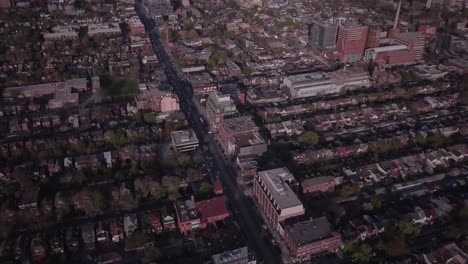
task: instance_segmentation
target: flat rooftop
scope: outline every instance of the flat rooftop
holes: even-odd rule
[[[263,171],[258,172],[258,175],[264,183],[271,194],[281,209],[285,209],[293,207],[302,205],[301,201],[298,198],[294,192],[293,192],[288,183],[292,182],[295,178],[286,167]]]
[[[199,214],[196,209],[195,203],[191,200],[188,200],[184,201],[176,201],[175,205],[176,205],[177,212],[181,221],[184,222],[192,220],[195,220],[200,218]]]
[[[250,116],[240,116],[242,117],[238,117],[226,118],[221,121],[221,123],[225,130],[229,133],[235,133],[233,134],[247,132],[254,130],[257,130],[258,128],[254,122],[252,117]]]
[[[290,225],[285,225],[285,231],[288,232],[295,243],[300,246],[303,245],[330,237],[331,233],[331,227],[326,217],[322,217],[305,221],[298,222]]]
[[[235,250],[226,251],[222,253],[214,255],[212,255],[212,260],[214,264],[222,264],[235,263],[239,263],[236,261],[238,261],[249,258],[248,249],[247,247],[241,247],[243,248],[233,249]]]
[[[185,144],[193,143],[194,144],[199,143],[199,141],[193,129],[189,129],[185,130],[174,131],[171,133],[171,137],[172,137],[174,143],[178,145]]]
[[[312,72],[314,73],[309,73],[294,75],[284,77],[294,84],[304,83],[309,82],[313,82],[330,80],[330,75],[324,72]]]

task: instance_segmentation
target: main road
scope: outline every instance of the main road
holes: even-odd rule
[[[158,56],[168,78],[179,98],[181,109],[186,115],[192,128],[195,132],[200,140],[200,146],[206,157],[213,160],[212,172],[219,174],[226,195],[229,202],[234,209],[236,218],[247,240],[247,245],[256,253],[257,257],[265,263],[272,264],[281,263],[281,256],[279,250],[272,245],[262,234],[262,221],[256,209],[242,190],[238,187],[233,174],[226,162],[224,155],[212,136],[208,133],[208,129],[206,125],[202,123],[202,116],[198,111],[193,101],[193,96],[191,88],[181,77],[176,65],[166,49],[158,34],[155,22],[144,15],[142,3],[137,0],[136,7],[137,12],[147,31],[152,42],[154,51]]]

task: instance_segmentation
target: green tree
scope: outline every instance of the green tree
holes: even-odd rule
[[[445,136],[441,133],[436,133],[436,134],[429,136],[428,139],[429,144],[434,148],[438,148],[447,142],[447,137]]]
[[[427,145],[425,144],[427,143],[426,136],[424,134],[420,133],[418,133],[415,138],[416,143],[421,146]]]
[[[144,250],[144,254],[143,261],[144,264],[156,264],[158,259],[160,259],[161,255],[160,250],[157,248],[153,246],[146,246]]]
[[[83,211],[89,216],[93,217],[102,212],[106,205],[105,197],[100,192],[92,190],[85,188],[75,194],[72,199],[74,204],[77,209]]]
[[[314,132],[312,131],[308,131],[304,133],[299,137],[299,142],[308,145],[315,145],[317,144],[319,140],[319,136]]]
[[[152,186],[151,190],[150,195],[151,193],[151,198],[155,200],[160,200],[164,198],[167,194],[165,188],[161,185],[159,184]]]
[[[170,200],[175,200],[180,196],[179,192],[180,184],[181,186],[181,181],[178,177],[174,176],[170,177],[164,177],[162,181],[162,184],[167,192]]]
[[[377,197],[375,196],[371,198],[371,203],[374,209],[378,209],[381,208],[382,203],[380,199]]]
[[[385,101],[385,94],[382,92],[378,93],[376,95],[376,100],[377,102],[381,102]]]
[[[249,76],[252,75],[253,71],[253,69],[249,67],[245,66],[246,67],[243,67],[242,71],[245,76]]]
[[[156,122],[156,118],[154,114],[155,113],[144,113],[143,118],[144,122],[151,124],[155,124]]]
[[[213,192],[213,188],[211,184],[205,181],[204,181],[200,183],[199,192],[199,193],[202,198],[206,198],[210,196],[212,193]]]

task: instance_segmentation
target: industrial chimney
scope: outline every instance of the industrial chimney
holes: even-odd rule
[[[401,8],[402,0],[399,0],[397,8],[397,10],[394,23],[393,27],[394,29],[397,28],[399,19],[400,12]]]

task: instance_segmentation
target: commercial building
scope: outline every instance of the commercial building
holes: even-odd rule
[[[330,73],[324,72],[316,72],[296,75],[286,76],[283,80],[283,84],[288,91],[290,96],[295,99],[298,98],[313,97],[313,96],[337,93],[341,91],[341,89],[351,89],[354,87],[370,86],[370,77],[368,71],[360,68],[355,68],[347,67],[347,68]]]
[[[340,234],[331,230],[331,226],[326,217],[322,217],[284,225],[284,235],[283,239],[293,258],[303,260],[308,260],[312,256],[320,253],[337,251],[342,245],[341,237]]]
[[[246,134],[258,131],[259,129],[253,120],[252,116],[242,116],[236,117],[226,118],[222,119],[220,123],[219,132],[220,140],[225,151],[228,151],[228,146],[229,142],[234,136],[239,135]]]
[[[212,264],[257,264],[256,259],[253,253],[249,251],[250,250],[246,247],[241,247],[243,248],[240,248],[223,252],[223,253],[212,255],[211,260],[212,258]]]
[[[174,131],[171,133],[172,145],[175,151],[180,152],[187,152],[192,151],[198,148],[199,144],[199,141],[196,135],[193,130],[194,129],[187,129],[189,130],[184,130]]]
[[[312,24],[309,29],[310,43],[312,47],[317,48],[323,51],[330,51],[335,49],[337,40],[338,24],[335,20],[331,19],[333,20],[329,20],[322,22],[316,21],[312,21]]]
[[[256,131],[253,131],[248,133],[236,135],[232,137],[228,144],[228,154],[235,156],[242,160],[255,158],[260,156],[267,151],[267,144],[263,137]]]
[[[192,231],[200,228],[200,216],[196,209],[195,204],[193,200],[188,200],[184,201],[176,201],[174,204],[177,220],[177,224],[179,229],[182,234],[186,234]]]
[[[253,186],[253,193],[262,210],[265,217],[270,224],[276,228],[280,228],[279,223],[289,218],[302,215],[304,214],[304,207],[290,186],[295,180],[293,176],[286,167],[269,170],[261,171],[255,176]]]
[[[169,113],[174,112],[180,110],[180,107],[178,99],[175,95],[169,92],[162,91],[158,89],[151,89],[141,93],[137,96],[136,101],[136,105],[138,109],[143,110],[149,110],[154,111],[160,113]]]
[[[367,41],[368,31],[368,26],[360,25],[354,22],[350,22],[339,26],[338,32],[337,43],[337,50],[340,54],[340,59],[342,62],[349,63],[356,62],[361,60],[365,50]]]
[[[217,129],[219,128],[219,125],[222,118],[237,113],[237,109],[235,104],[233,100],[231,99],[230,95],[222,95],[217,92],[211,92],[208,97],[206,104],[206,114],[212,128]]]
[[[20,97],[31,98],[54,94],[57,91],[61,89],[68,89],[68,88],[76,90],[80,92],[86,90],[87,90],[87,82],[85,78],[78,79],[73,79],[55,83],[50,83],[31,85],[22,86],[14,87],[9,87],[4,89],[3,94],[4,97]]]

